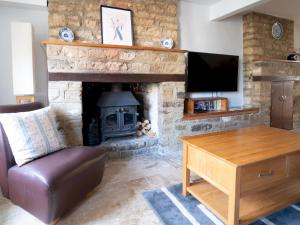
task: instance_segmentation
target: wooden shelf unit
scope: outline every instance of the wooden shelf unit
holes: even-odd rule
[[[288,179],[274,188],[274,187],[264,190],[260,192],[250,194],[245,196],[241,198],[240,203],[240,218],[239,225],[248,224],[255,221],[257,217],[258,218],[263,217],[268,215],[272,212],[276,211],[295,203],[295,198],[300,200],[300,179],[295,178],[293,179]],[[207,182],[203,180],[197,183],[192,184],[187,188],[190,193],[198,200],[203,203],[214,213],[227,225],[228,205],[228,196],[224,193]]]
[[[77,41],[69,42],[65,42],[61,40],[57,39],[47,39],[49,40],[42,41],[42,44],[46,46],[49,45],[56,45],[75,46],[93,47],[106,48],[112,48],[138,50],[158,51],[165,52],[171,52],[184,53],[188,52],[186,50],[176,49],[169,49],[156,47],[142,46],[131,46],[119,45],[103,44],[92,42],[83,42]]]
[[[300,61],[289,60],[285,59],[281,59],[267,58],[262,58],[262,59],[255,61],[254,62],[254,63],[269,62],[276,62],[291,63],[300,63]]]
[[[213,97],[209,98],[193,98],[185,99],[184,106],[184,113],[183,120],[188,120],[205,119],[209,118],[222,117],[240,115],[246,114],[257,113],[259,112],[259,108],[249,107],[241,107],[229,108],[229,102],[227,98],[222,97],[218,97],[212,98]],[[214,102],[219,101],[221,102],[221,106],[219,110],[210,110],[202,112],[196,112],[195,109],[195,102]]]
[[[228,99],[227,98],[219,97],[214,97],[209,98],[191,98],[185,99],[185,113],[190,114],[195,114],[198,112],[195,112],[195,104],[199,103],[203,103],[214,104],[218,101],[220,101],[220,109],[218,110],[216,110],[220,112],[224,112],[228,111],[229,105]],[[207,109],[207,114],[208,113],[211,112],[215,112],[217,111],[215,110]],[[201,114],[206,113],[206,112],[202,112]]]
[[[210,118],[223,117],[241,115],[250,114],[259,112],[259,108],[251,107],[242,107],[240,108],[231,108],[227,111],[215,111],[204,113],[197,113],[191,114],[185,113],[183,117],[183,120],[188,120],[205,119]]]

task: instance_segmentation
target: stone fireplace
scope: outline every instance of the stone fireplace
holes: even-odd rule
[[[76,45],[52,42],[45,43],[47,50],[49,81],[49,103],[56,109],[60,123],[64,131],[66,142],[70,145],[86,144],[88,139],[86,132],[92,122],[90,115],[96,112],[96,98],[90,102],[86,100],[87,95],[91,99],[94,94],[100,97],[102,90],[107,90],[115,83],[122,83],[125,91],[131,91],[140,103],[138,110],[139,115],[151,121],[151,126],[157,137],[152,140],[133,141],[134,145],[139,146],[158,144],[162,149],[171,146],[172,150],[178,150],[178,142],[173,133],[174,125],[173,120],[181,121],[183,116],[183,105],[185,94],[185,51],[167,50],[159,48],[161,39],[165,37],[171,37],[177,46],[178,39],[177,0],[170,0],[148,1],[114,0],[110,1],[102,0],[89,0],[67,1],[49,0],[49,36],[56,39],[59,29],[65,26],[69,27],[74,31],[76,40],[80,41],[79,47]],[[100,5],[105,5],[122,8],[130,8],[133,12],[134,47],[124,48],[116,46],[101,46],[97,44],[101,41]],[[93,89],[90,95],[85,91],[89,89]],[[172,145],[175,141],[176,146]]]
[[[179,108],[177,109],[178,118],[182,119],[183,113],[183,103],[185,95],[184,78],[185,80],[185,52],[178,50],[168,50],[156,48],[145,48],[137,49],[130,47],[110,48],[106,46],[98,45],[87,46],[77,42],[78,46],[74,46],[54,40],[46,42],[47,48],[49,79],[49,102],[56,110],[62,127],[65,133],[65,138],[68,145],[74,145],[89,144],[90,136],[87,135],[87,131],[91,128],[92,118],[98,118],[90,116],[102,112],[97,111],[101,105],[111,101],[106,94],[113,86],[118,83],[122,84],[123,91],[134,95],[141,105],[138,112],[140,116],[150,120],[152,124],[152,130],[156,133],[159,140],[170,139],[169,135],[165,131],[166,127],[169,122],[168,117],[169,112],[167,110],[170,106]],[[98,144],[95,140],[91,142]]]

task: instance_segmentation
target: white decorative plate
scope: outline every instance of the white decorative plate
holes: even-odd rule
[[[72,42],[74,39],[74,34],[72,30],[66,27],[64,27],[60,29],[59,34],[60,39],[61,39],[67,42]]]
[[[169,48],[170,49],[174,47],[174,41],[170,38],[165,38],[161,40],[161,46],[165,48]]]
[[[284,32],[282,24],[278,22],[275,22],[272,27],[272,36],[276,39],[281,39],[282,37]]]

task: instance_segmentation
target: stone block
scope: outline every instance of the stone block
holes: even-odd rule
[[[51,72],[73,72],[76,67],[76,65],[75,61],[71,60],[65,60],[57,59],[51,60],[53,59],[48,59],[48,71]]]
[[[50,81],[48,82],[48,86],[51,90],[51,88],[57,88],[61,89],[65,90],[63,89],[68,89],[69,82],[67,81]]]
[[[121,51],[120,49],[106,49],[103,51],[103,55],[109,60],[118,59]]]
[[[71,15],[67,16],[66,21],[66,25],[67,23],[68,27],[70,27],[74,29],[75,28],[77,28],[81,26],[81,23],[78,15],[74,15],[70,16]]]
[[[67,86],[68,90],[79,91],[81,92],[82,90],[82,82],[78,82],[72,81],[73,82],[68,82],[68,88]]]
[[[149,73],[150,71],[150,65],[145,63],[136,63],[134,62],[130,64],[128,70],[128,72],[137,73]]]
[[[107,66],[104,62],[98,61],[82,61],[84,62],[79,62],[78,66],[79,66],[80,69],[85,70],[89,70],[97,72],[97,71],[100,72],[106,71]]]
[[[91,9],[93,10],[89,10],[86,14],[86,17],[89,18],[93,18],[94,19],[99,18],[100,20],[100,11],[98,8],[97,10]]]
[[[60,93],[60,89],[56,87],[49,87],[48,90],[49,101],[52,102],[62,101],[63,100],[63,96]]]
[[[62,46],[54,45],[47,45],[47,56],[50,57],[55,56],[53,57],[58,56],[60,55],[63,48]]]
[[[80,103],[69,103],[65,102],[53,103],[50,102],[51,107],[55,110],[58,115],[63,115],[61,116],[69,118],[71,117],[80,118],[81,120],[82,110],[82,104]]]
[[[184,92],[178,92],[177,95],[177,99],[185,99],[186,93]]]
[[[89,53],[88,52],[88,48],[79,48],[78,55],[78,56],[80,59],[85,58],[87,58]]]
[[[93,30],[95,29],[99,29],[99,24],[98,20],[90,19],[85,19],[84,22],[84,26],[89,29]]]
[[[168,101],[169,102],[173,100],[174,100],[174,88],[171,86],[167,87],[164,87],[163,90],[163,94],[162,96],[164,101]]]
[[[62,53],[64,57],[68,59],[73,58],[78,58],[78,56],[79,48],[77,47],[70,46],[66,46],[62,48],[62,51],[61,55]]]
[[[107,62],[105,66],[106,67],[106,71],[113,72],[126,72],[128,69],[127,65],[125,63],[119,62]]]
[[[79,90],[66,90],[64,93],[64,101],[67,102],[80,102],[80,104],[82,100],[81,97],[81,91]]]
[[[84,27],[82,29],[76,30],[74,31],[75,37],[77,40],[84,41],[96,41],[96,37],[93,33],[93,31],[88,29]]]
[[[187,126],[185,125],[176,125],[175,128],[175,130],[179,131],[183,131],[187,129]]]
[[[166,108],[171,107],[175,107],[175,103],[173,102],[163,102],[163,106],[162,107]],[[168,112],[168,114],[169,114],[169,113]]]
[[[66,25],[66,20],[64,14],[58,13],[50,13],[48,17],[48,21],[49,27],[62,27]]]
[[[120,58],[121,60],[130,61],[134,60],[135,56],[136,58],[136,53],[133,51],[129,51],[131,52],[121,52],[120,54]]]
[[[193,125],[191,129],[192,132],[203,131],[208,131],[212,129],[212,124],[208,124],[204,123],[205,124],[201,124]]]

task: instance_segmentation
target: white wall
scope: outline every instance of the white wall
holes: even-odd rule
[[[46,57],[45,50],[41,46],[41,41],[48,38],[48,15],[47,8],[37,8],[31,9],[27,8],[16,8],[10,7],[0,6],[0,50],[0,104],[11,104],[15,103],[15,98],[13,94],[12,72],[11,49],[11,21],[28,22],[32,24],[33,28],[34,62],[35,84],[36,97],[38,101],[47,102],[47,70]]]
[[[294,31],[294,42],[295,50],[298,52],[300,52],[300,26],[299,24],[295,24]]]
[[[238,88],[238,92],[221,93],[219,96],[228,97],[230,102],[230,107],[243,106],[243,70],[242,66],[243,58],[243,25],[241,16],[223,21],[219,22],[211,22],[209,19],[209,6],[183,1],[179,1],[179,9],[180,39],[180,48],[192,51],[237,55],[240,57],[240,67]],[[211,93],[193,93],[191,97],[202,97],[211,96]]]
[[[47,0],[0,0],[0,2],[6,3],[9,4],[21,4],[28,5],[37,6],[46,7],[47,5]]]

